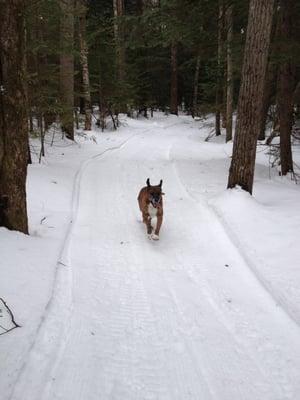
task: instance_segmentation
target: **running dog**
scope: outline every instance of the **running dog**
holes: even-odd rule
[[[159,240],[159,232],[162,224],[163,216],[163,201],[162,197],[164,194],[162,191],[162,181],[161,179],[159,185],[154,186],[150,185],[149,177],[146,182],[147,186],[143,187],[140,192],[138,196],[138,201],[140,210],[142,213],[143,221],[146,225],[149,239]],[[151,219],[156,217],[157,219],[156,226],[154,232],[151,223]]]

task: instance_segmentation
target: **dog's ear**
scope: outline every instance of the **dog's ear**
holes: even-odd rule
[[[163,180],[160,180],[159,186],[162,187]]]
[[[147,186],[150,187],[151,186],[150,183],[150,179],[148,178],[146,182]]]

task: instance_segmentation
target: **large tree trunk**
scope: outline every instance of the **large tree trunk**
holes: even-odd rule
[[[73,52],[74,38],[74,0],[60,0],[61,12],[61,25],[60,29],[61,41],[60,70],[60,87],[63,112],[62,113],[62,128],[68,138],[74,141],[74,56]]]
[[[171,45],[171,78],[170,99],[170,110],[171,114],[179,115],[178,114],[178,74],[177,53],[177,44],[178,43],[174,42]]]
[[[293,172],[293,165],[291,141],[291,134],[293,122],[293,103],[294,81],[294,69],[291,58],[289,57],[279,66],[277,89],[277,102],[279,122],[280,138],[280,149],[281,171],[282,175],[285,175],[289,172]],[[293,0],[281,0],[280,5],[280,22],[279,20],[280,28],[280,40],[285,43],[291,40],[292,31],[293,6],[294,2]]]
[[[233,69],[232,50],[233,28],[233,6],[231,5],[227,8],[226,15],[227,37],[227,52],[226,56],[227,60],[227,76],[226,83],[227,81],[226,102],[226,142],[232,140],[232,125],[233,103]]]
[[[274,0],[250,0],[248,22],[243,64],[242,73],[242,79],[239,96],[237,121],[234,142],[232,159],[229,173],[228,188],[232,188],[238,185],[248,192],[252,194],[255,163],[257,138],[259,134],[262,108],[263,93],[270,41],[270,37],[274,7]]]
[[[92,113],[91,106],[90,83],[89,77],[88,58],[88,48],[86,40],[86,0],[81,0],[80,5],[79,30],[80,55],[80,59],[82,71],[82,89],[84,101],[85,123],[85,130],[92,130]]]
[[[25,59],[24,11],[25,5],[24,0],[16,0],[12,1],[0,0],[0,123],[0,226],[4,226],[10,229],[28,233],[27,209],[26,204],[26,184],[28,151],[27,99],[24,85],[25,79],[24,73]]]
[[[221,119],[222,97],[223,99],[222,92],[222,75],[223,77],[222,69],[223,47],[223,33],[224,11],[224,7],[223,0],[219,0],[218,28],[218,36],[217,59],[217,73],[216,96],[216,107],[215,122],[215,126],[216,136],[221,135]]]

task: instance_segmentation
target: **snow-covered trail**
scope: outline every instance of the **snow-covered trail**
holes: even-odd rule
[[[177,127],[159,124],[149,136],[145,131],[132,138],[123,146],[91,161],[82,172],[76,222],[72,228],[68,244],[69,264],[70,279],[65,281],[65,292],[70,294],[69,302],[65,303],[63,295],[52,312],[66,321],[57,321],[54,317],[52,324],[63,323],[64,329],[54,354],[36,353],[34,362],[26,366],[31,375],[39,366],[38,359],[46,359],[49,371],[40,382],[24,371],[12,399],[25,400],[151,400],[201,400],[261,400],[296,399],[300,392],[299,368],[300,364],[299,328],[276,303],[251,272],[239,251],[233,244],[216,216],[204,202],[198,202],[190,196],[172,158],[172,146],[184,146],[188,136],[178,134]],[[154,185],[162,178],[165,195],[165,217],[159,242],[148,241],[140,216],[136,199],[139,190],[149,176]],[[60,313],[65,306],[68,312]],[[51,330],[48,339],[51,344]]]

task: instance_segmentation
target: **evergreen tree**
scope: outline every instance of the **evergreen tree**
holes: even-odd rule
[[[61,46],[60,61],[60,89],[62,108],[61,120],[62,124],[62,128],[68,138],[74,141],[74,51],[73,53],[74,45],[74,0],[59,0],[61,9],[60,28],[60,42]]]
[[[293,165],[291,141],[291,134],[293,122],[293,98],[295,74],[295,67],[293,63],[292,56],[289,52],[283,51],[283,59],[280,63],[278,74],[277,102],[280,137],[280,149],[281,171],[282,175],[285,175],[289,172],[293,172]],[[279,20],[278,22],[279,26],[280,37],[282,45],[291,41],[293,28],[294,8],[294,0],[286,0],[284,1],[280,1]]]
[[[79,16],[79,39],[80,55],[80,59],[82,78],[82,91],[84,101],[85,123],[85,130],[92,130],[92,117],[90,85],[89,69],[88,58],[88,47],[86,35],[86,19],[87,9],[86,0],[81,0],[77,2]]]
[[[28,150],[27,111],[25,84],[25,32],[24,28],[25,4],[23,0],[8,1],[0,0],[0,17],[1,21],[0,32],[0,225],[15,230],[28,233],[26,198],[26,185]]]

